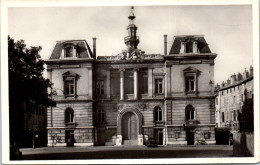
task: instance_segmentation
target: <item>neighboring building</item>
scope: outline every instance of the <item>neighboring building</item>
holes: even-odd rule
[[[48,145],[46,145],[47,141],[47,129],[46,131],[47,123],[47,110],[45,106],[39,105],[36,104],[32,102],[27,102],[29,103],[24,103],[23,108],[23,121],[24,119],[23,126],[23,136],[21,144],[21,147],[25,148],[26,147],[43,147]]]
[[[124,40],[128,50],[124,50],[119,55],[113,56],[100,56],[96,58],[95,47],[96,40],[94,37],[93,54],[86,40],[74,40],[58,41],[55,46],[50,58],[46,61],[48,74],[48,78],[54,83],[53,89],[58,93],[52,97],[57,102],[57,106],[48,108],[48,146],[77,146],[100,145],[145,145],[149,140],[154,139],[158,145],[194,145],[199,140],[205,140],[207,144],[215,144],[215,115],[214,72],[214,60],[217,54],[211,52],[203,36],[199,35],[195,35],[175,36],[174,42],[170,50],[169,54],[167,54],[167,37],[165,34],[165,51],[164,55],[156,54],[145,54],[145,52],[137,48],[139,41],[137,34],[137,27],[134,23],[135,16],[132,10],[129,17],[128,35]]]
[[[253,83],[254,85],[253,76],[253,67],[251,66],[249,71],[245,70],[242,75],[240,73],[232,75],[227,81],[222,83],[221,86],[217,84],[216,91],[217,96],[216,99],[216,123],[217,127],[221,128],[225,127],[231,129],[231,132],[236,132],[239,130],[238,113],[242,113],[242,109],[243,103],[245,100],[245,98],[252,98],[253,96]]]

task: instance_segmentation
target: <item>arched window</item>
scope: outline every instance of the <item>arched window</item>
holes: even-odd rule
[[[193,106],[191,105],[187,105],[186,108],[186,120],[195,120],[195,110]]]
[[[160,107],[156,107],[154,110],[154,118],[155,122],[158,121],[162,121],[162,109]]]
[[[105,113],[103,109],[99,109],[98,112],[98,122],[105,122]]]
[[[65,111],[65,122],[68,123],[73,123],[74,121],[74,112],[72,108],[67,108]]]

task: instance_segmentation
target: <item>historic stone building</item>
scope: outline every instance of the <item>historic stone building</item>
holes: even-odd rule
[[[47,66],[48,78],[54,83],[52,91],[56,94],[52,96],[57,102],[57,106],[48,109],[48,146],[64,146],[68,145],[73,146],[104,145],[146,145],[150,139],[154,139],[158,145],[194,145],[200,140],[206,141],[207,144],[215,144],[215,115],[214,72],[214,60],[217,54],[211,52],[206,41],[202,35],[191,35],[175,36],[174,41],[169,53],[167,53],[167,35],[164,36],[165,44],[165,52],[163,55],[157,54],[147,54],[138,48],[139,38],[137,35],[137,27],[134,23],[135,17],[132,10],[129,17],[128,36],[123,39],[128,49],[122,51],[119,55],[111,56],[100,56],[96,57],[96,39],[94,38],[93,49],[93,53],[85,40],[74,40],[58,41],[55,46],[50,57],[46,62]]]
[[[222,128],[230,128],[232,133],[233,132],[237,132],[239,130],[238,113],[242,113],[242,109],[243,103],[245,100],[245,98],[252,98],[254,93],[253,86],[254,83],[253,78],[253,67],[251,66],[249,71],[247,70],[244,71],[243,74],[238,73],[238,74],[231,75],[230,79],[229,79],[221,84],[216,86],[216,95],[217,93],[216,102],[216,121],[217,127]]]

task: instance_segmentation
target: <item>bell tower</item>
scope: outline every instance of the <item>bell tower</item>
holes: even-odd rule
[[[137,31],[137,27],[134,22],[136,17],[135,18],[134,11],[134,7],[131,7],[131,11],[129,17],[128,16],[129,21],[129,25],[127,26],[128,36],[124,37],[125,43],[127,46],[127,52],[130,53],[134,50],[138,48],[137,47],[139,43],[139,36],[136,35]]]

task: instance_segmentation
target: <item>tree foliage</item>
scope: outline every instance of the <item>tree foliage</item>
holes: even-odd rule
[[[44,66],[44,62],[41,58],[39,52],[41,51],[41,47],[36,47],[26,48],[26,43],[22,40],[16,42],[8,36],[8,46],[9,78],[9,86],[10,106],[16,104],[20,104],[28,101],[32,101],[39,105],[41,104],[47,107],[56,104],[48,97],[47,88],[52,86],[51,82],[43,77]]]
[[[253,96],[252,98],[248,98],[247,96],[248,94],[246,89],[245,92],[245,98],[244,105],[242,107],[242,113],[239,113],[238,119],[239,121],[239,131],[242,132],[253,132],[254,130],[254,109]]]
[[[46,107],[51,106],[55,106],[55,102],[51,99],[48,94],[47,89],[52,86],[51,82],[43,77],[44,66],[44,62],[41,58],[39,52],[41,51],[41,47],[33,47],[27,48],[24,40],[15,41],[8,35],[8,53],[9,75],[9,109],[10,131],[10,139],[11,143],[14,141],[20,141],[23,131],[24,117],[24,111],[26,111],[25,104],[29,103],[33,103],[35,106],[42,105]]]

